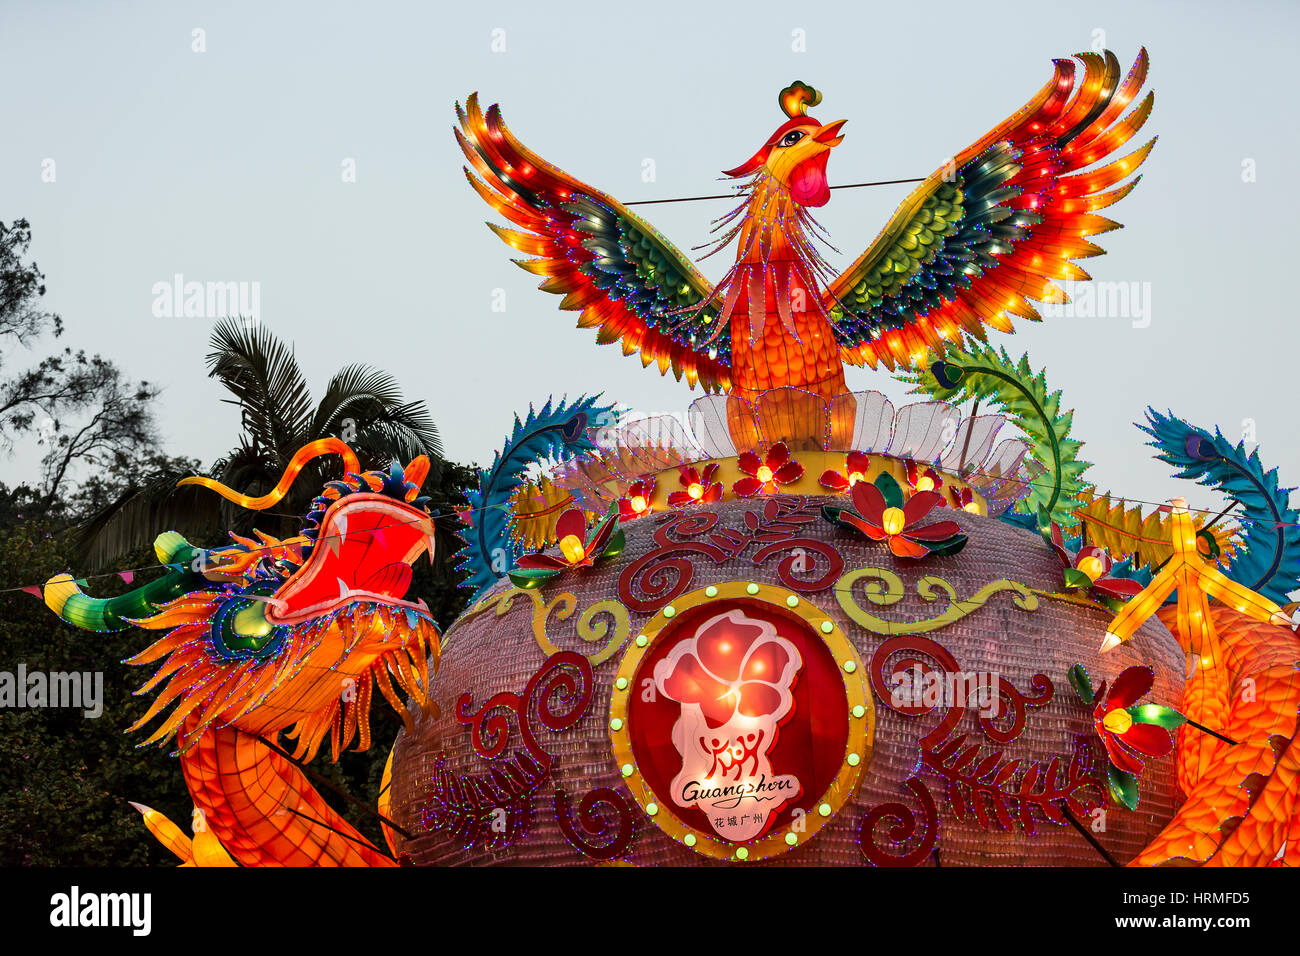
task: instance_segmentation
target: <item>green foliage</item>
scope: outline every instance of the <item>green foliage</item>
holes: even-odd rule
[[[972,342],[963,351],[950,353],[927,369],[898,373],[897,378],[914,386],[912,392],[925,394],[935,399],[954,402],[977,398],[995,406],[1023,431],[1031,446],[1031,456],[1046,468],[1047,475],[1031,484],[1029,496],[1017,503],[1016,511],[1042,516],[1066,529],[1074,526],[1078,497],[1091,486],[1080,478],[1090,463],[1077,458],[1081,443],[1069,437],[1073,412],[1060,410],[1061,391],[1048,392],[1044,370],[1034,374],[1026,354],[1016,363],[1005,350]]]
[[[128,799],[152,805],[185,827],[192,805],[175,761],[155,749],[138,749],[124,730],[148,708],[148,699],[131,695],[145,673],[120,661],[142,647],[140,631],[92,634],[64,624],[31,594],[13,591],[0,596],[0,669],[14,674],[21,663],[30,671],[103,673],[102,713],[96,720],[84,717],[81,710],[46,708],[0,710],[0,829],[0,865],[69,866],[158,865],[176,862],[147,832]],[[4,488],[0,537],[0,588],[20,587],[44,580],[67,567],[71,541],[67,522],[56,518],[30,516],[30,502]],[[97,579],[97,590],[109,594],[126,590],[120,579]],[[147,564],[152,556],[138,552],[122,566]]]

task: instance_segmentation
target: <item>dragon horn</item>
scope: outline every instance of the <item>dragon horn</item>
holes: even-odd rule
[[[82,629],[102,632],[119,631],[131,626],[132,620],[146,617],[155,613],[159,607],[200,586],[204,582],[189,568],[189,563],[198,551],[176,532],[166,532],[155,540],[155,551],[162,563],[174,567],[170,574],[114,598],[103,599],[90,597],[82,592],[73,577],[68,574],[56,575],[47,581],[43,590],[44,601],[50,609],[68,623]]]
[[[430,471],[430,459],[424,455],[420,455],[411,461],[404,470],[405,479],[415,485],[418,490]]]
[[[348,445],[336,438],[323,438],[305,445],[293,456],[279,482],[271,492],[256,498],[244,495],[211,478],[201,477],[191,477],[180,480],[178,486],[199,485],[215,491],[224,498],[250,510],[263,510],[274,505],[283,498],[306,463],[315,458],[334,453],[343,457],[345,473],[360,473],[359,459]]]

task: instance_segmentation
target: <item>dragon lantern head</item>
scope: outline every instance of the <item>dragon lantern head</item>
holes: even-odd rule
[[[438,657],[438,632],[424,601],[407,601],[414,561],[434,551],[434,519],[419,491],[430,465],[422,455],[403,468],[396,461],[386,470],[361,472],[355,453],[341,441],[324,438],[297,452],[274,490],[259,498],[245,497],[209,478],[186,478],[182,483],[206,486],[245,508],[262,510],[281,500],[307,461],[335,452],[344,458],[345,478],[327,483],[308,509],[300,535],[280,540],[256,531],[257,540],[231,534],[234,546],[207,551],[194,548],[173,532],[161,535],[155,545],[160,561],[174,569],[167,577],[115,599],[88,598],[66,574],[51,580],[45,588],[46,603],[69,622],[104,631],[131,625],[169,632],[128,663],[165,662],[138,693],[150,692],[167,681],[148,711],[131,729],[138,729],[171,704],[176,705],[146,743],[177,736],[178,751],[186,751],[209,726],[233,726],[253,735],[273,734],[292,725],[298,756],[312,758],[329,731],[335,758],[357,736],[359,751],[369,747],[369,706],[374,685],[408,723],[410,718],[388,678],[427,709],[428,656]]]
[[[830,197],[826,171],[830,150],[843,141],[840,131],[846,119],[823,125],[807,114],[808,107],[819,105],[821,93],[797,80],[779,94],[779,103],[789,119],[779,127],[747,162],[722,174],[734,178],[744,177],[762,170],[786,188],[795,201],[806,208],[826,205]]]

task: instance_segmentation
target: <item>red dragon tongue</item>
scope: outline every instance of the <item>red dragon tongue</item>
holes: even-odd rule
[[[821,207],[829,201],[830,193],[827,181],[826,168],[829,157],[829,149],[801,163],[792,171],[789,186],[792,198],[801,205],[807,207]]]

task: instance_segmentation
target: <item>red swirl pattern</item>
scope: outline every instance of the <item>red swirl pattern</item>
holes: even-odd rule
[[[530,680],[522,695],[506,692],[495,695],[476,711],[471,711],[473,696],[468,691],[459,698],[457,706],[457,721],[471,728],[471,743],[480,757],[490,760],[500,757],[508,746],[512,716],[518,727],[525,749],[545,769],[549,769],[553,757],[537,742],[532,723],[534,710],[541,725],[555,733],[573,726],[585,715],[593,694],[593,678],[591,665],[587,658],[574,652],[564,651],[552,655]]]
[[[555,815],[559,827],[571,844],[586,856],[602,861],[620,858],[628,852],[636,829],[635,816],[622,796],[613,789],[602,787],[588,792],[578,804],[576,825],[572,814],[569,796],[563,789],[557,789],[554,796]],[[606,814],[613,814],[613,822]]]
[[[626,566],[619,578],[619,597],[629,609],[642,613],[653,613],[690,588],[695,569],[692,557],[699,556],[717,564],[739,557],[752,544],[760,545],[752,560],[757,567],[779,553],[787,555],[777,566],[777,577],[786,587],[807,594],[829,589],[843,572],[844,559],[831,543],[799,535],[800,527],[818,519],[818,502],[775,494],[764,500],[762,509],[744,512],[745,528],[718,528],[719,514],[701,509],[669,516],[652,537],[657,547]],[[809,568],[799,566],[811,558],[814,566],[824,566],[824,570],[812,579],[805,577]]]
[[[902,802],[894,801],[877,805],[865,814],[859,830],[858,845],[864,856],[874,865],[885,867],[911,867],[920,864],[932,854],[936,844],[938,831],[937,808],[934,800],[925,784],[915,776],[906,781],[905,785],[920,806],[921,818],[919,822],[913,810]],[[882,839],[879,829],[881,823],[892,822]],[[913,840],[918,841],[910,850],[900,849]]]

